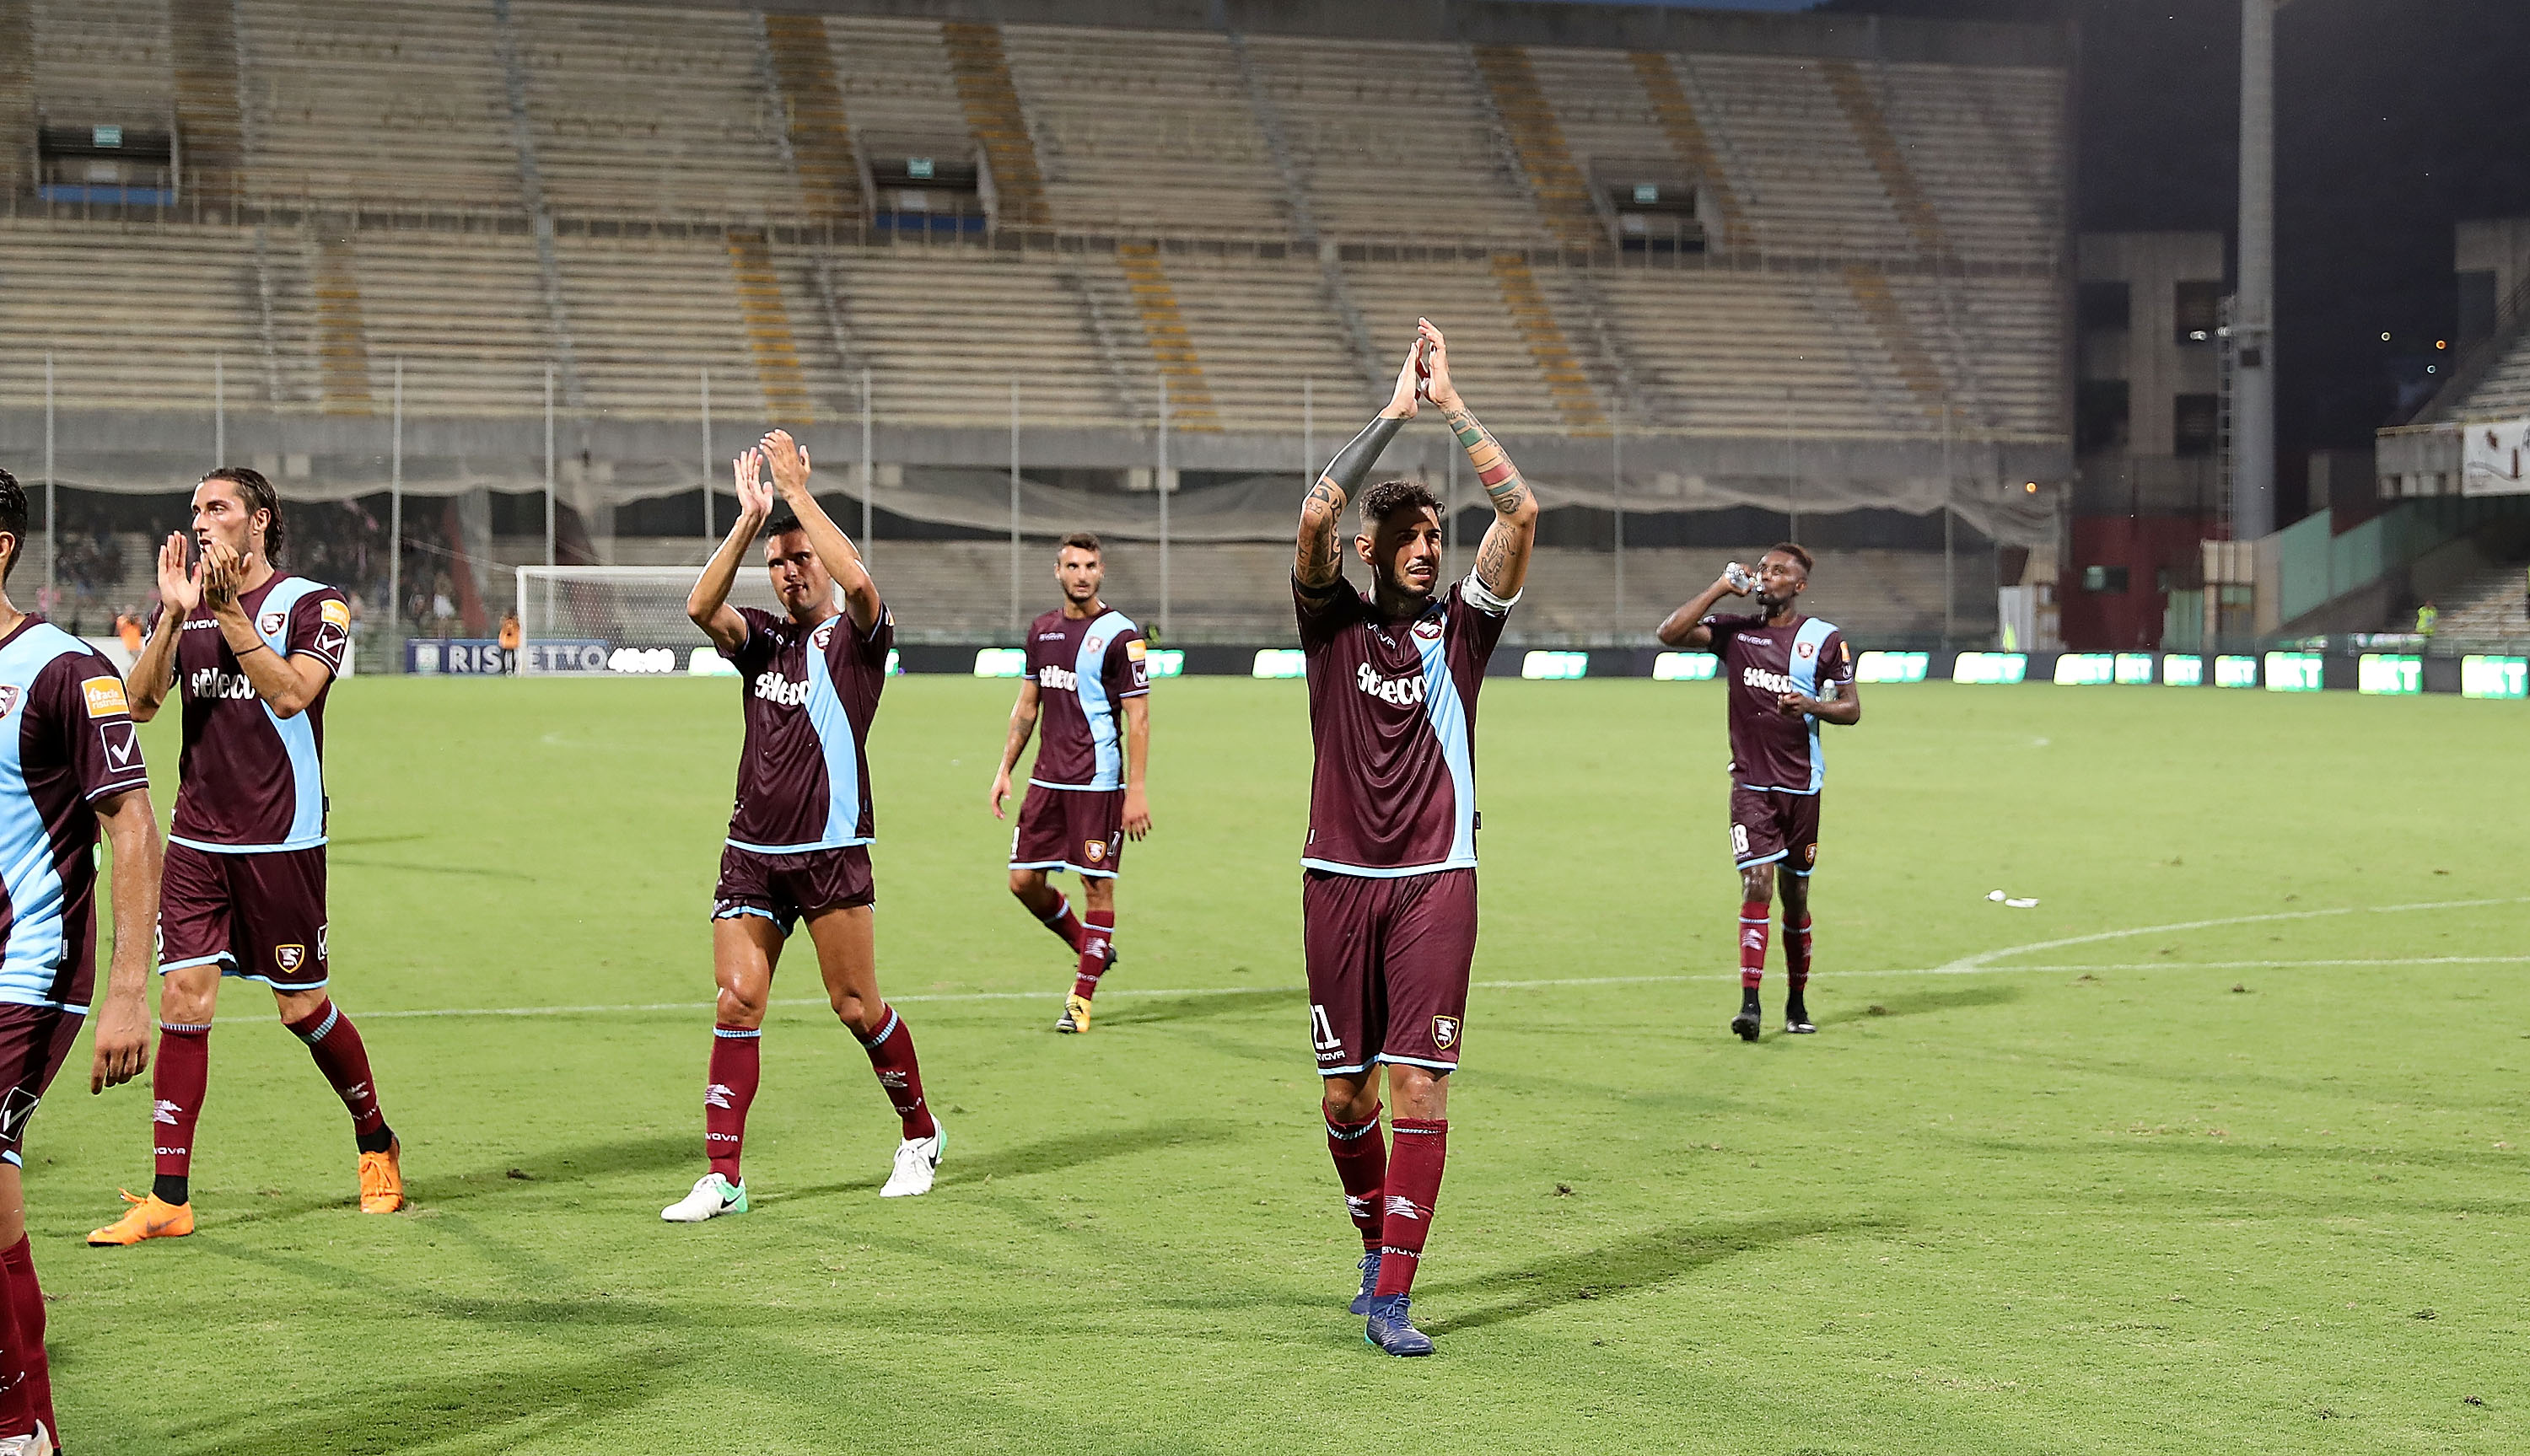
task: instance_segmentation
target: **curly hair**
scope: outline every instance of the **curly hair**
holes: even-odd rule
[[[1444,511],[1441,501],[1426,485],[1416,480],[1399,478],[1377,482],[1360,496],[1359,508],[1365,530],[1383,523],[1402,510],[1420,509],[1432,511],[1437,516]]]

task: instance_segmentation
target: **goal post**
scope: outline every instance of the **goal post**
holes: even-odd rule
[[[520,675],[726,675],[734,673],[688,619],[685,604],[701,571],[701,566],[526,566],[516,568],[516,606],[522,636],[517,671]],[[762,568],[741,567],[727,600],[732,607],[753,607],[779,615],[783,610]]]

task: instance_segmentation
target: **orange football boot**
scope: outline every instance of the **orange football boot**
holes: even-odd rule
[[[361,1211],[366,1213],[391,1213],[402,1208],[405,1201],[400,1169],[400,1140],[393,1140],[385,1153],[361,1153],[358,1159],[358,1175]]]
[[[147,1239],[186,1236],[194,1231],[194,1217],[189,1202],[183,1205],[170,1205],[152,1195],[143,1198],[119,1189],[126,1203],[132,1206],[118,1221],[88,1234],[87,1244],[99,1247],[130,1246]]]

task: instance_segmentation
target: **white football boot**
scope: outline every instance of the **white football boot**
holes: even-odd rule
[[[660,1215],[665,1221],[690,1223],[704,1221],[720,1215],[749,1212],[744,1183],[731,1184],[719,1173],[711,1172],[698,1179],[686,1197],[662,1210]]]
[[[895,1155],[892,1173],[879,1195],[884,1198],[921,1196],[932,1188],[937,1166],[945,1149],[945,1129],[939,1123],[935,1113],[935,1132],[929,1139],[904,1139]]]

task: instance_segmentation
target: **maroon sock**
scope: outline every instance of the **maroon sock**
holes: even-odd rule
[[[24,1236],[16,1245],[0,1252],[0,1278],[5,1278],[5,1296],[22,1343],[21,1366],[24,1372],[28,1403],[33,1416],[42,1422],[58,1444],[60,1433],[53,1407],[45,1344],[46,1319],[43,1297],[32,1261],[30,1242]]]
[[[1790,999],[1795,1002],[1803,1002],[1806,984],[1810,974],[1812,944],[1812,919],[1805,914],[1797,925],[1787,924],[1786,955],[1788,966]]]
[[[1430,1227],[1446,1161],[1447,1119],[1394,1118],[1390,1121],[1395,1140],[1385,1183],[1380,1273],[1374,1291],[1377,1297],[1409,1293]]]
[[[314,1061],[340,1097],[352,1118],[356,1137],[367,1139],[386,1128],[364,1046],[354,1024],[327,998],[305,1017],[284,1025],[307,1046]]]
[[[189,1174],[195,1129],[206,1089],[208,1025],[162,1024],[153,1078],[153,1138],[156,1181],[153,1190],[164,1202],[181,1205],[190,1201]]]
[[[1072,995],[1087,998],[1093,998],[1105,969],[1107,956],[1113,938],[1116,916],[1114,910],[1091,911],[1086,920]]]
[[[1082,922],[1074,915],[1067,897],[1059,895],[1058,904],[1053,914],[1039,916],[1042,924],[1077,953],[1086,932]]]
[[[760,1080],[760,1031],[715,1024],[705,1099],[706,1148],[710,1169],[734,1184],[742,1183],[741,1155],[745,1119]]]
[[[1743,988],[1753,990],[1761,984],[1769,938],[1769,905],[1763,901],[1744,900],[1740,910],[1739,927],[1740,969]]]
[[[39,1298],[34,1311],[24,1310],[25,1298],[17,1278],[0,1279],[0,1436],[26,1435],[32,1431],[39,1413],[33,1399],[32,1365],[40,1356],[40,1346],[29,1339],[28,1331],[40,1327],[41,1314]]]
[[[937,1124],[925,1104],[917,1058],[910,1032],[894,1008],[883,1004],[882,1024],[875,1034],[862,1040],[879,1082],[902,1120],[905,1139],[930,1138],[937,1130]]]
[[[1380,1130],[1379,1109],[1375,1106],[1368,1120],[1358,1123],[1341,1123],[1330,1118],[1327,1123],[1328,1147],[1344,1190],[1348,1214],[1368,1250],[1380,1247],[1384,1218],[1382,1196],[1388,1159],[1386,1145]]]

